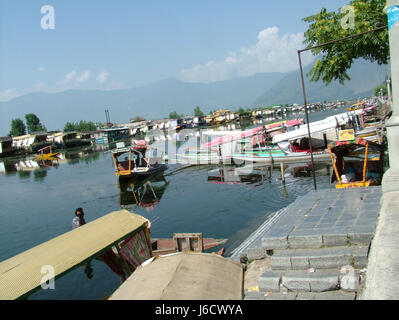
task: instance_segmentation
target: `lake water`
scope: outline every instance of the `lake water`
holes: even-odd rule
[[[66,154],[66,159],[49,166],[30,171],[14,171],[14,161],[2,160],[3,171],[0,175],[0,262],[70,230],[75,208],[84,207],[85,219],[89,222],[110,212],[124,208],[148,218],[152,222],[151,237],[172,238],[175,232],[202,232],[204,237],[221,238],[230,239],[225,245],[227,255],[257,228],[261,225],[270,214],[288,205],[298,197],[313,189],[313,179],[311,174],[301,176],[300,172],[287,170],[285,187],[281,182],[280,171],[275,169],[269,179],[265,170],[257,169],[250,173],[242,174],[233,166],[212,166],[192,167],[173,173],[182,166],[170,163],[164,175],[144,185],[134,185],[134,195],[130,186],[120,186],[115,175],[110,152],[88,150],[81,152],[70,152]],[[84,267],[78,267],[55,281],[55,290],[39,290],[31,295],[28,299],[101,299],[111,294],[120,284],[120,278],[109,269],[103,262],[91,260],[92,278],[87,277]],[[327,164],[317,166],[317,180],[318,188],[331,188],[329,181],[330,168]],[[343,108],[334,110],[311,113],[311,121],[318,120],[335,113],[344,112]]]

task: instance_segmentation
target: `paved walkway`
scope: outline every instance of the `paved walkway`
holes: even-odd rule
[[[312,276],[316,279],[304,279],[319,282],[326,280],[316,273],[328,272],[328,270],[320,270],[330,266],[333,269],[329,271],[334,277],[333,288],[339,287],[337,283],[336,267],[351,264],[360,270],[367,266],[366,273],[366,282],[362,284],[362,289],[358,292],[357,299],[397,299],[397,289],[391,290],[391,284],[399,274],[399,260],[395,258],[399,253],[399,221],[395,221],[395,208],[399,206],[399,193],[389,193],[382,196],[382,187],[377,187],[345,189],[347,190],[326,189],[310,192],[304,196],[300,197],[290,205],[274,214],[266,221],[237,248],[232,253],[231,258],[238,261],[245,257],[251,260],[267,261],[271,259],[272,271],[264,273],[258,280],[260,288],[271,281],[275,284],[282,281],[284,286],[289,289],[285,283],[291,272],[295,273],[293,281],[297,284],[304,276],[295,268],[294,263],[303,262],[303,251],[307,253],[306,265],[314,266],[316,271]],[[300,292],[295,297],[295,292],[291,292],[295,298],[280,292],[277,287],[273,289],[268,285],[266,291],[276,291],[269,299],[289,298],[296,299],[353,299],[353,294],[345,296],[345,291],[320,294],[311,297]],[[263,293],[250,292],[247,299],[266,299]],[[344,250],[361,250],[354,255],[345,254]],[[372,248],[370,255],[367,254],[371,242]],[[285,270],[282,276],[280,270]],[[317,266],[313,260],[319,263]]]
[[[250,259],[261,259],[265,257],[268,249],[305,248],[314,248],[326,246],[339,246],[354,243],[369,243],[375,234],[380,207],[381,187],[375,187],[347,189],[343,190],[327,189],[310,192],[306,195],[298,198],[287,207],[277,212],[266,221],[238,247],[231,254],[232,259],[238,260],[245,255]]]

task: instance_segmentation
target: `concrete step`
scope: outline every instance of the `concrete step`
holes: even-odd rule
[[[280,231],[276,230],[276,236],[271,236],[263,237],[261,243],[261,248],[265,251],[280,249],[308,249],[339,246],[354,245],[359,245],[368,246],[370,243],[374,235],[374,227],[367,230],[361,230],[359,229],[355,231],[333,230],[324,230],[320,229],[308,230],[298,230],[293,232],[288,235],[277,235]]]
[[[317,269],[323,269],[340,268],[346,265],[351,265],[357,269],[361,269],[367,267],[368,251],[368,246],[345,246],[343,247],[331,247],[315,249],[297,249],[273,250],[273,254],[271,256],[271,264],[272,270],[304,270],[312,268]]]
[[[258,285],[259,291],[264,293],[271,292],[275,293],[282,292],[322,292],[333,291],[342,289],[351,292],[357,292],[360,285],[360,272],[352,267],[348,266],[346,267],[337,269],[311,270],[300,270],[278,271],[266,271],[258,278]]]
[[[318,293],[310,292],[292,292],[274,293],[270,292],[266,293],[258,292],[250,292],[245,295],[244,300],[356,300],[357,296],[356,292],[347,292],[340,290],[335,291],[325,292]]]

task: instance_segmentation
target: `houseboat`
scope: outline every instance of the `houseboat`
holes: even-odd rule
[[[49,137],[57,148],[65,148],[89,145],[91,144],[90,134],[87,133],[87,134],[75,132],[59,132],[54,134],[53,134]]]
[[[22,136],[13,137],[13,147],[17,148],[29,153],[35,152],[40,149],[50,145],[52,144],[51,142],[47,140],[47,133],[40,133],[36,134],[30,134]]]
[[[96,143],[99,144],[113,144],[119,141],[121,141],[129,139],[130,135],[130,128],[126,127],[118,127],[114,128],[109,128],[100,130],[99,132],[95,134]]]
[[[15,153],[16,155],[17,150],[14,146],[13,148],[13,141],[11,137],[0,137],[0,158],[14,155]]]

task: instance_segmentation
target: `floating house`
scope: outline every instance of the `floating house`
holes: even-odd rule
[[[48,140],[50,141],[58,147],[60,148],[64,148],[80,146],[87,145],[91,144],[90,134],[89,133],[83,134],[84,133],[70,132],[58,132],[48,136]]]
[[[52,144],[51,142],[47,140],[48,133],[39,133],[37,134],[30,134],[22,136],[12,137],[13,141],[12,145],[14,148],[21,149],[27,152],[34,152],[40,149],[50,145]]]
[[[16,148],[13,147],[12,144],[13,141],[11,137],[0,137],[0,158],[12,155],[16,153]]]
[[[109,144],[124,140],[129,138],[130,136],[130,128],[126,127],[115,127],[117,128],[113,128],[103,129],[93,134],[97,144]]]

